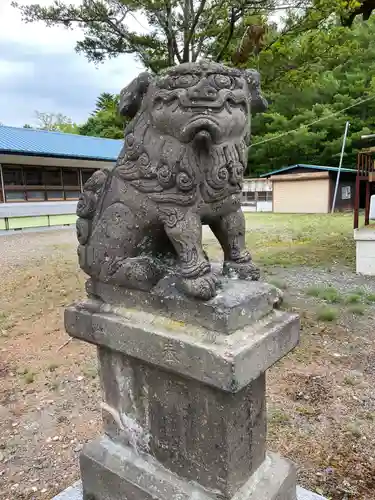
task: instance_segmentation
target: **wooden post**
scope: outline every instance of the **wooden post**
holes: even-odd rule
[[[366,187],[365,206],[365,225],[369,225],[370,206],[370,184],[368,179],[364,182],[366,182]]]
[[[80,167],[78,170],[79,176],[79,180],[81,194],[83,191],[83,185],[82,170]]]
[[[2,201],[4,204],[6,200],[5,197],[5,191],[3,175],[2,166],[0,163],[0,177],[1,191]]]
[[[358,229],[359,223],[359,215],[360,193],[360,184],[361,166],[362,156],[359,152],[357,158],[357,169],[356,184],[355,189],[354,210],[354,229]]]

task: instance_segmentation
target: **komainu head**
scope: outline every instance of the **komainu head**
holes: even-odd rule
[[[233,140],[240,140],[249,134],[250,120],[250,113],[265,111],[267,103],[261,94],[259,73],[253,70],[243,70],[227,67],[217,63],[203,61],[196,63],[186,63],[166,70],[158,76],[153,77],[147,73],[143,73],[121,92],[120,113],[133,119],[139,111],[148,113],[151,126],[163,136],[173,137],[183,144],[194,142],[210,145]]]

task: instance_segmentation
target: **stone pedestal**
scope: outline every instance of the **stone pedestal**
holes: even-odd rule
[[[153,292],[132,291],[94,282],[88,284],[89,299],[68,308],[65,314],[66,330],[72,336],[97,345],[103,397],[102,403],[104,435],[84,447],[81,456],[81,471],[84,500],[214,500],[296,500],[295,468],[291,463],[266,451],[265,371],[299,342],[299,316],[275,310],[279,297],[275,288],[262,283],[223,279],[221,292],[211,301],[203,302],[188,299],[177,292],[172,278],[165,278]]]
[[[363,228],[354,230],[354,238],[356,242],[356,273],[361,274],[367,276],[375,276],[375,226],[367,226]]]

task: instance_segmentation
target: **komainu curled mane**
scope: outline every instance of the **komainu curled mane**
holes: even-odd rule
[[[259,74],[251,70],[244,71],[226,67],[216,63],[202,62],[184,64],[167,70],[156,78],[144,72],[121,92],[120,112],[132,119],[125,131],[124,145],[113,171],[97,171],[86,183],[77,208],[77,228],[79,244],[78,252],[81,268],[96,280],[149,291],[168,272],[175,272],[180,288],[188,295],[206,300],[215,296],[217,279],[211,272],[210,264],[202,246],[202,224],[208,224],[222,246],[224,253],[224,274],[235,272],[241,279],[259,279],[259,273],[245,247],[245,223],[240,204],[243,174],[247,160],[247,147],[250,135],[250,112],[265,110],[267,105],[260,91]]]

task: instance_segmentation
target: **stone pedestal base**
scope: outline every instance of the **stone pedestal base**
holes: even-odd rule
[[[361,274],[367,276],[375,276],[375,227],[371,226],[372,227],[365,227],[354,231],[354,238],[356,242],[356,273]]]
[[[104,437],[86,446],[81,454],[81,473],[85,500],[297,500],[294,466],[282,459],[266,453],[266,432],[265,371],[294,347],[299,339],[299,317],[273,308],[279,302],[278,292],[270,285],[224,279],[220,294],[212,301],[198,303],[178,294],[167,278],[154,293],[121,290],[92,282],[88,288],[92,298],[66,309],[65,322],[68,334],[97,345],[103,399],[102,404]]]
[[[81,470],[83,481],[83,500],[122,500],[126,499],[137,500],[153,500],[157,499],[174,500],[222,500],[222,496],[219,492],[201,487],[199,484],[185,480],[165,468],[148,454],[136,454],[132,448],[116,444],[106,436],[98,440],[86,445],[81,455]],[[260,466],[251,477],[230,499],[235,500],[296,500],[296,485],[295,468],[290,462],[274,454],[269,453]]]
[[[53,498],[53,500],[83,500],[82,484],[81,481],[78,481]],[[297,500],[327,500],[326,498],[313,492],[297,486]]]

